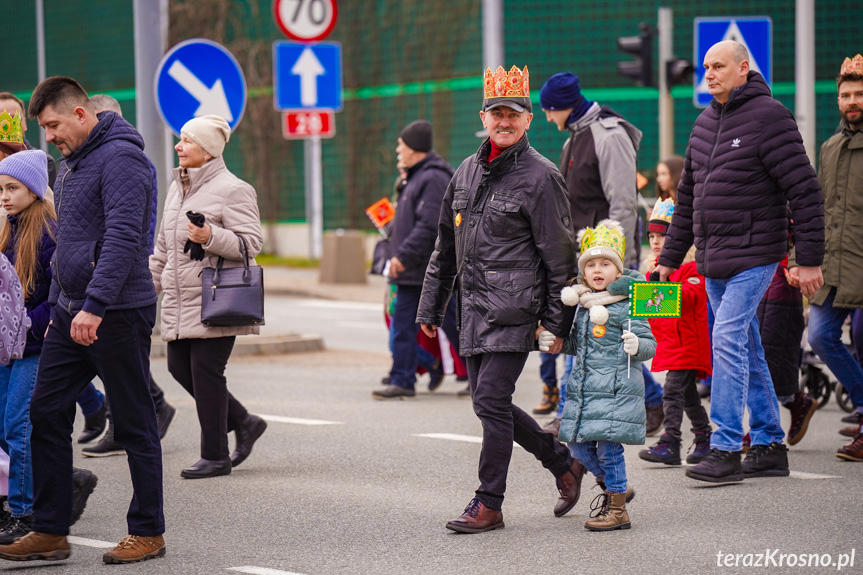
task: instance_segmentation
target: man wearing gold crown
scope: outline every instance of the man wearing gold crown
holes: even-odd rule
[[[537,349],[538,332],[548,330],[556,336],[550,351],[559,352],[573,322],[574,308],[563,307],[559,294],[575,270],[574,241],[568,196],[563,178],[557,168],[530,146],[526,133],[532,120],[528,70],[513,66],[508,74],[502,67],[485,73],[485,95],[480,116],[489,136],[476,153],[463,161],[446,190],[441,211],[436,246],[426,272],[417,321],[431,338],[443,321],[447,302],[458,285],[460,351],[466,362],[474,410],[483,425],[483,441],[479,465],[480,487],[462,515],[446,524],[447,529],[474,534],[504,527],[502,508],[513,440],[531,453],[556,477],[560,496],[553,512],[559,517],[569,512],[578,500],[584,470],[564,446],[511,401],[515,385],[530,352]]]
[[[788,208],[793,220],[801,293],[811,298],[823,283],[820,268],[824,252],[824,226],[822,194],[792,114],[771,96],[770,90],[760,73],[750,70],[748,50],[739,42],[723,41],[711,47],[704,57],[705,78],[713,98],[710,106],[698,116],[688,146],[673,219],[656,267],[663,281],[680,265],[691,245],[695,242],[697,269],[706,279],[705,286],[716,318],[713,333],[714,367],[710,417],[718,427],[711,437],[711,450],[704,460],[686,471],[688,478],[717,483],[742,480],[746,477],[785,476],[790,474],[776,395],[762,347],[756,311],[780,261],[786,257],[789,223]],[[741,464],[744,408],[750,408],[751,449]]]
[[[853,425],[840,431],[844,435],[852,436],[853,441],[838,450],[836,456],[848,460],[863,461],[863,435],[860,431],[863,420],[863,370],[842,342],[842,326],[849,314],[863,307],[863,256],[857,247],[863,240],[857,217],[863,210],[863,99],[863,57],[859,54],[852,59],[846,57],[837,78],[838,104],[841,117],[840,130],[825,142],[820,150],[819,177],[824,193],[826,229],[826,248],[822,270],[825,285],[811,298],[808,338],[813,351],[823,360],[848,392],[857,410],[842,420]],[[798,278],[797,268],[793,267],[788,271],[792,283]]]

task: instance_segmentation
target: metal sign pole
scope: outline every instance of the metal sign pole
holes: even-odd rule
[[[321,144],[321,136],[313,136],[305,140],[306,212],[309,229],[309,255],[311,259],[321,259],[323,250],[323,206]]]
[[[811,163],[815,166],[816,152],[816,125],[814,85],[815,81],[815,0],[796,0],[796,14],[795,39],[796,43],[795,74],[795,115],[805,148]]]
[[[673,154],[674,146],[674,104],[668,83],[667,64],[673,57],[673,11],[669,8],[658,8],[659,47],[659,132],[660,138],[659,142],[660,162]]]

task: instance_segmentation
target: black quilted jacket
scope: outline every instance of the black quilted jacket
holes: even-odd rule
[[[575,274],[574,245],[568,193],[559,169],[529,146],[526,134],[519,142],[507,149],[489,165],[490,142],[486,140],[477,153],[463,161],[446,190],[441,211],[436,245],[427,269],[417,319],[421,323],[440,325],[457,277],[458,293],[460,355],[468,356],[491,352],[527,352],[536,349],[535,331],[538,321],[557,336],[566,337],[572,325],[575,309],[561,304],[560,291]]]
[[[691,134],[673,218],[658,263],[677,268],[693,242],[697,247],[696,259],[698,271],[707,278],[727,279],[747,269],[780,261],[785,258],[788,234],[788,206],[795,224],[794,235],[798,264],[804,266],[821,266],[824,252],[824,217],[822,191],[805,151],[795,120],[788,109],[771,97],[770,91],[759,72],[750,72],[747,82],[733,91],[724,107],[715,100],[697,119]]]
[[[107,310],[134,308],[154,304],[157,298],[148,264],[150,250],[148,235],[152,210],[153,179],[148,161],[143,152],[144,141],[135,128],[114,112],[103,112],[84,144],[61,164],[56,181],[55,198],[58,216],[57,246],[52,264],[53,279],[49,301],[72,315],[81,309],[100,316]]]

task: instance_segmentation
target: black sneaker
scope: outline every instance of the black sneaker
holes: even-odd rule
[[[707,456],[699,463],[685,470],[685,476],[698,480],[715,483],[721,483],[741,481],[745,478],[741,468],[740,452],[724,451],[717,449],[711,449]]]
[[[30,533],[34,519],[32,514],[24,516],[12,517],[0,533],[0,545],[8,545],[14,542],[18,538],[22,537]]]
[[[113,424],[109,423],[107,430],[101,439],[94,446],[83,448],[82,454],[89,457],[106,457],[116,455],[125,455],[125,449],[115,441]]]
[[[414,389],[409,389],[392,384],[383,389],[374,391],[372,394],[373,399],[380,400],[412,400],[416,398],[416,393]]]
[[[176,408],[165,402],[160,410],[157,410],[157,420],[160,440],[164,438],[171,424],[174,420],[177,412]]]
[[[97,476],[89,470],[77,468],[73,468],[73,497],[72,516],[70,526],[75,524],[82,514],[86,506],[88,498],[95,488],[98,482]]]
[[[94,414],[85,418],[84,428],[76,441],[80,444],[88,443],[94,440],[102,434],[105,429],[107,421],[107,405],[103,399],[102,407]]]
[[[439,388],[443,381],[445,375],[441,360],[437,360],[428,372],[430,377],[428,385],[429,392],[432,392]]]
[[[768,445],[752,445],[741,466],[744,476],[748,478],[759,477],[784,477],[790,474],[787,455],[787,448],[783,443],[774,442]]]

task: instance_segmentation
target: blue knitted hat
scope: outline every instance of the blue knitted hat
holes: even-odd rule
[[[40,150],[24,150],[8,156],[0,162],[0,175],[8,175],[18,180],[43,201],[48,185],[47,156]]]

